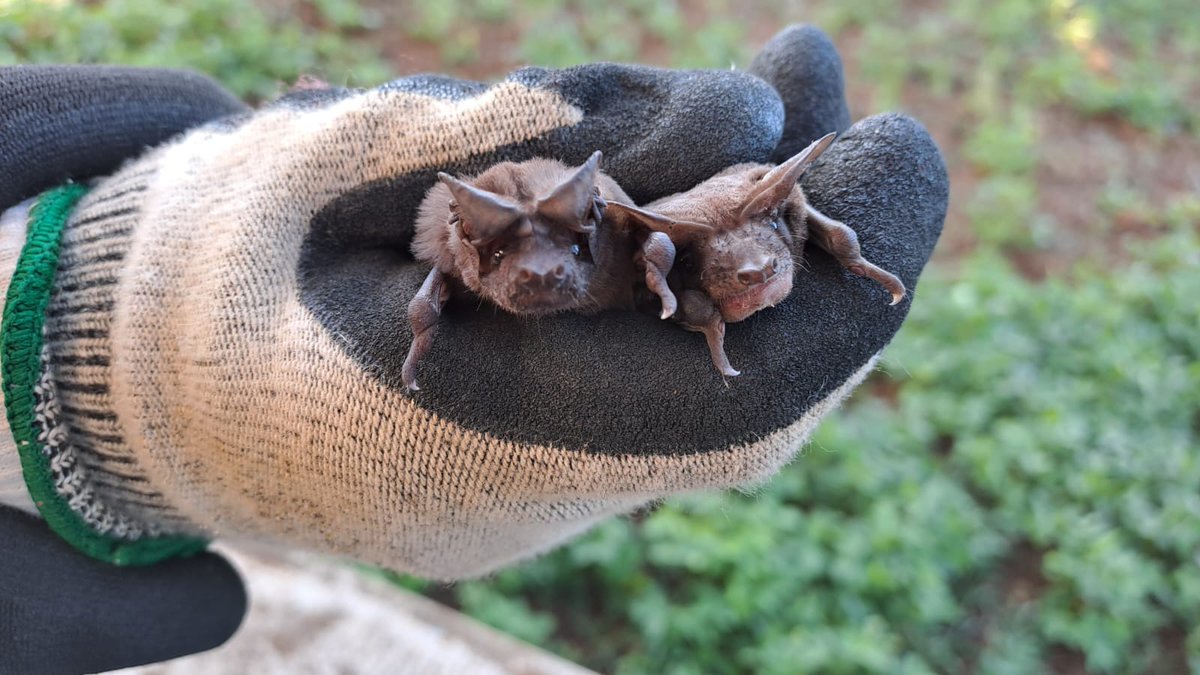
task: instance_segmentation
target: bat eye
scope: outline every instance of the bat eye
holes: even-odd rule
[[[778,220],[772,220],[770,224],[773,231],[778,231],[780,227],[780,224]]]
[[[493,253],[492,257],[494,264],[499,264],[507,253],[502,249],[498,249]]]
[[[577,257],[581,255],[581,247],[577,244],[570,246],[570,250],[573,255]]]

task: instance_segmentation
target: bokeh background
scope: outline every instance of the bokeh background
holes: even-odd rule
[[[561,551],[487,580],[445,587],[393,575],[390,579],[596,670],[623,673],[1200,673],[1200,9],[1193,0],[863,0],[855,1],[639,0],[421,0],[405,3],[338,0],[95,0],[79,3],[0,0],[0,63],[95,62],[188,67],[209,73],[250,102],[269,100],[305,73],[339,84],[370,86],[406,73],[440,71],[487,80],[527,63],[560,66],[595,60],[635,61],[674,67],[745,67],[758,47],[789,22],[813,23],[832,35],[843,56],[853,116],[900,109],[923,121],[945,154],[953,183],[943,242],[916,293],[915,307],[877,374],[821,428],[801,457],[758,492],[693,495],[605,525]]]

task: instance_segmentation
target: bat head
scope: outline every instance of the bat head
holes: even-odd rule
[[[778,166],[751,164],[731,167],[684,193],[665,198],[648,205],[647,209],[669,220],[709,224],[708,231],[686,230],[679,235],[669,234],[679,248],[676,266],[714,300],[727,323],[743,320],[759,310],[780,303],[792,290],[795,267],[807,236],[805,221],[805,198],[797,183],[800,176],[834,140],[832,132]]]
[[[597,268],[593,250],[604,203],[598,187],[600,152],[595,152],[582,166],[572,169],[552,160],[534,160],[517,164],[498,164],[468,183],[441,172],[439,179],[451,190],[450,221],[457,239],[456,262],[468,288],[513,314],[536,315],[586,308],[591,301],[588,289]]]

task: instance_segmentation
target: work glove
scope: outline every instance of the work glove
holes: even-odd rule
[[[82,555],[33,515],[0,504],[0,673],[70,673],[99,672],[165,660],[206,650],[223,643],[238,628],[246,609],[246,594],[237,573],[217,555],[206,553],[149,567],[123,568]],[[4,209],[50,185],[111,173],[130,157],[197,125],[247,108],[214,82],[193,73],[108,67],[69,68],[0,70],[0,251],[0,296],[4,295],[24,239],[26,208]],[[0,425],[0,502],[37,512],[20,477],[19,457],[7,425]]]
[[[92,673],[155,662],[195,653],[220,645],[236,630],[245,612],[246,596],[238,576],[226,561],[211,552],[147,567],[119,567],[81,555],[34,517],[11,508],[0,507],[0,673]]]
[[[744,374],[726,382],[713,371],[703,339],[657,317],[630,311],[520,319],[464,296],[447,304],[415,394],[401,383],[401,366],[412,339],[405,308],[428,271],[409,251],[416,208],[439,171],[471,175],[499,161],[546,157],[580,165],[595,149],[604,151],[603,169],[639,204],[688,188],[731,164],[774,158],[782,140],[802,145],[829,131],[845,132],[801,182],[814,206],[858,231],[864,255],[914,289],[946,216],[947,178],[939,152],[921,124],[899,114],[870,117],[848,128],[839,61],[830,41],[812,28],[792,28],[775,37],[747,72],[670,70],[609,64],[521,69],[492,86],[435,76],[409,77],[371,90],[304,89],[256,112],[216,120],[160,146],[92,186],[73,184],[43,194],[30,219],[30,242],[10,288],[5,325],[5,391],[14,435],[32,459],[26,482],[50,526],[89,555],[124,563],[146,563],[196,551],[210,538],[251,539],[340,555],[436,579],[473,577],[546,550],[607,518],[678,492],[760,484],[795,456],[813,429],[871,370],[917,294],[892,307],[885,292],[813,248],[788,300],[728,329],[725,348]]]

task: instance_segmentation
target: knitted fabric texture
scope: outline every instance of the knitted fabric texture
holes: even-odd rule
[[[363,92],[329,92],[282,102],[245,119],[198,129],[125,167],[83,198],[67,223],[47,324],[48,362],[67,430],[96,498],[133,523],[165,533],[250,538],[338,554],[442,580],[478,575],[548,549],[608,516],[681,491],[761,483],[794,456],[816,424],[864,378],[904,314],[892,307],[885,322],[864,320],[858,338],[846,333],[842,356],[814,375],[766,370],[780,391],[801,390],[796,408],[781,407],[766,390],[741,390],[743,406],[768,412],[757,428],[736,423],[710,446],[660,451],[650,437],[670,433],[652,422],[672,418],[682,431],[691,425],[684,410],[672,410],[672,389],[660,392],[662,410],[595,410],[594,418],[619,417],[630,421],[622,440],[591,444],[529,429],[554,402],[535,397],[551,381],[587,389],[589,372],[538,367],[538,355],[587,348],[586,328],[569,343],[531,343],[493,357],[511,365],[504,376],[481,384],[500,388],[495,408],[463,410],[395,388],[387,373],[408,347],[407,324],[394,320],[425,274],[400,245],[414,205],[439,169],[472,170],[502,159],[544,155],[567,160],[603,148],[622,184],[654,158],[618,153],[633,131],[655,136],[654,118],[679,125],[675,104],[731,116],[709,132],[730,142],[682,148],[662,177],[666,190],[696,182],[729,163],[765,160],[779,138],[781,104],[762,82],[737,73],[677,77],[658,70],[604,67],[599,70],[522,72],[492,87],[427,88],[424,79]],[[897,225],[901,245],[867,250],[894,251],[899,272],[912,288],[944,218],[944,166],[922,128],[901,118],[884,118],[861,127],[845,156],[868,150],[885,159],[853,180],[884,181],[932,204],[907,215],[883,202],[865,204],[883,220],[912,216]],[[580,80],[614,96],[651,91],[658,101],[632,131],[600,115],[596,102],[569,92]],[[337,284],[322,286],[321,252],[353,238],[365,243]],[[391,223],[313,234],[323,216],[361,225],[373,214],[345,197],[370,193]],[[681,355],[672,360],[708,368],[702,344],[675,328]],[[872,297],[870,287],[829,270],[824,273],[848,290],[852,308]],[[443,344],[488,344],[488,329],[455,332],[452,317]],[[345,317],[362,319],[391,338],[383,350]],[[719,379],[675,384],[725,397]],[[529,425],[503,416],[515,408],[531,412]],[[362,302],[383,288],[396,302]],[[653,181],[639,183],[641,195],[654,195]],[[585,429],[592,419],[580,416],[566,422]],[[619,392],[611,391],[609,407],[620,406]]]
[[[49,526],[80,550],[98,558],[120,564],[148,563],[201,550],[204,542],[159,537],[154,524],[143,528],[96,500],[87,470],[78,452],[66,439],[54,386],[45,365],[42,329],[56,265],[62,228],[72,207],[86,191],[82,186],[72,185],[49,192],[31,209],[27,241],[8,289],[4,312],[3,335],[3,367],[4,395],[9,426],[18,447],[28,490]]]
[[[189,71],[86,65],[21,65],[0,67],[0,185],[0,211],[71,179],[82,180],[111,173],[128,159],[196,125],[247,109],[234,96],[205,76]]]
[[[20,462],[20,456],[5,417],[0,420],[0,506],[13,506],[28,513],[37,514],[36,506],[28,494]],[[34,200],[28,200],[0,214],[0,297],[6,297],[10,282],[25,244],[29,211]],[[0,351],[0,361],[4,357]]]

